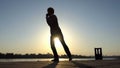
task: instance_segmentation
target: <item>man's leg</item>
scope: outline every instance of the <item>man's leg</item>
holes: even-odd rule
[[[69,49],[65,42],[62,34],[59,36],[59,38],[64,48],[65,52],[66,52],[68,57],[69,57],[69,61],[73,60],[72,59],[72,57]]]
[[[54,56],[54,60],[52,61],[59,61],[58,55],[54,44],[54,36],[51,36],[50,40],[51,48],[53,52]]]

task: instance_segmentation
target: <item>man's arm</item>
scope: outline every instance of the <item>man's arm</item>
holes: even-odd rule
[[[49,16],[50,15],[46,14],[46,21],[49,26]]]

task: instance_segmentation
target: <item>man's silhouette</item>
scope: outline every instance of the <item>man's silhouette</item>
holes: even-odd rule
[[[51,35],[50,40],[51,47],[54,55],[54,59],[51,61],[59,61],[59,58],[55,47],[54,40],[55,37],[58,37],[64,48],[65,52],[66,52],[68,57],[69,57],[69,61],[73,60],[72,59],[71,54],[68,47],[67,46],[64,40],[64,38],[60,28],[58,22],[56,15],[54,15],[54,9],[51,7],[47,9],[48,14],[47,12],[46,17],[47,24],[50,26]]]

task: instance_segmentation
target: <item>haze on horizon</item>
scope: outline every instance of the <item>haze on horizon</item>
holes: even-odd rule
[[[0,52],[5,53],[23,53],[21,54],[28,53],[52,53],[49,42],[50,31],[49,27],[46,22],[45,17],[47,11],[46,11],[48,7],[53,7],[55,10],[55,14],[58,18],[58,21],[64,36],[66,42],[72,54],[89,55],[94,55],[94,48],[97,47],[101,47],[103,50],[103,55],[120,55],[120,5],[120,0],[0,0]],[[58,42],[56,46],[57,50],[59,54],[66,54],[63,50],[63,48],[59,42]]]

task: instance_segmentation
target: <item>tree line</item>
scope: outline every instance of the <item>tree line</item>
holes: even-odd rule
[[[3,54],[5,53],[0,53],[0,58],[9,58],[7,59],[12,58],[53,58],[53,55],[49,53],[45,54],[40,54],[42,53],[36,54],[17,54],[11,53],[7,53]],[[89,58],[94,56],[88,56],[76,55],[72,55],[73,58]],[[67,55],[59,55],[60,58],[67,58]]]

